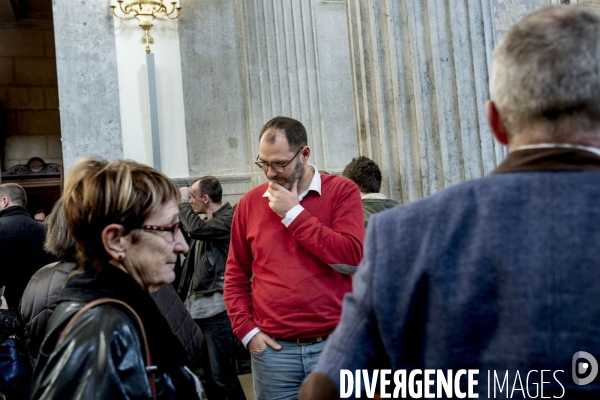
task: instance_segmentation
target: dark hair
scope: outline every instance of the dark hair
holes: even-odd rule
[[[367,157],[361,156],[357,158],[354,158],[345,168],[342,175],[356,183],[362,193],[377,193],[380,191],[382,179],[381,171],[376,163]]]
[[[221,203],[222,199],[222,187],[219,180],[213,176],[206,176],[198,179],[193,183],[199,182],[199,191],[201,196],[207,194],[213,203]]]
[[[265,138],[269,143],[274,143],[277,137],[277,131],[283,131],[288,142],[291,151],[297,151],[302,147],[307,145],[307,135],[306,130],[302,123],[294,119],[281,116],[279,116],[272,119],[265,124],[261,130],[259,140],[261,139],[267,130],[272,129],[273,131],[268,134]]]
[[[46,216],[48,215],[45,209],[41,209],[37,210],[34,214],[35,215],[41,213],[42,213]]]
[[[19,205],[25,207],[27,204],[27,198],[26,193],[22,186],[18,184],[14,183],[6,183],[4,184],[0,184],[0,197],[7,197],[13,205]]]

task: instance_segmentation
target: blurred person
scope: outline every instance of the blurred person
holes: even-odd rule
[[[174,268],[178,255],[188,252],[188,246],[179,229],[178,206],[180,195],[177,186],[166,176],[150,167],[130,161],[111,162],[92,158],[84,158],[75,163],[66,176],[63,205],[68,228],[77,244],[77,255],[81,266],[70,274],[59,296],[58,304],[48,323],[47,332],[34,370],[33,399],[96,399],[117,398],[200,399],[201,391],[197,378],[184,366],[186,352],[150,295],[175,279]],[[66,329],[66,324],[87,304],[106,297],[123,303],[104,303],[86,310]],[[144,351],[147,342],[148,354]]]
[[[202,331],[206,339],[206,349],[201,367],[200,378],[208,400],[219,399],[227,400],[246,399],[237,375],[234,357],[234,337],[223,297],[223,289],[225,266],[229,250],[231,226],[234,211],[229,203],[222,204],[222,187],[218,179],[212,176],[205,176],[195,181],[190,188],[180,188],[182,200],[179,206],[179,215],[183,227],[191,239],[190,250],[185,259],[179,291],[186,300],[185,305]],[[206,218],[202,218],[199,214],[204,214]]]
[[[39,269],[55,259],[44,251],[43,246],[45,238],[45,227],[34,220],[26,210],[27,198],[25,191],[21,186],[15,183],[5,183],[0,185],[0,287],[6,286],[5,296],[9,305],[17,308],[24,290],[31,276]]]
[[[43,224],[44,223],[45,223],[47,216],[45,210],[41,209],[37,211],[36,211],[33,216],[35,220]]]
[[[47,234],[44,245],[45,250],[56,257],[59,261],[46,265],[35,273],[29,281],[23,295],[19,309],[20,319],[24,324],[24,337],[31,362],[34,363],[45,335],[47,324],[57,304],[59,293],[69,273],[77,267],[76,254],[76,242],[68,231],[64,213],[62,197],[57,202],[47,219]]]
[[[34,364],[46,332],[48,322],[57,305],[59,294],[69,273],[78,267],[76,256],[76,242],[68,230],[62,198],[57,201],[47,220],[47,234],[44,246],[45,250],[60,260],[47,265],[35,273],[30,280],[24,292],[19,310],[20,319],[24,326],[24,336],[27,349],[32,365]],[[199,359],[204,341],[203,336],[187,311],[171,285],[163,285],[158,291],[151,294],[155,302],[184,346],[188,357],[187,365],[194,369]]]
[[[307,144],[307,132],[299,121],[285,117],[276,117],[265,124],[260,133],[259,153],[255,162],[270,181],[251,190],[240,199],[233,218],[230,249],[225,274],[224,297],[234,331],[251,353],[252,374],[256,399],[295,399],[300,384],[314,367],[328,337],[339,321],[343,295],[352,289],[352,277],[334,270],[333,264],[358,265],[362,256],[364,229],[360,196],[357,186],[348,179],[332,175],[320,174],[315,166],[308,164],[311,151]]]
[[[21,337],[21,325],[15,312],[9,309],[7,302],[4,296],[0,296],[0,393],[0,397],[9,400],[24,400],[29,399],[31,372],[31,366],[25,352],[26,352],[17,336]]]
[[[399,204],[393,199],[388,199],[384,194],[380,193],[382,179],[382,175],[378,165],[371,159],[361,156],[352,160],[345,168],[342,175],[356,183],[360,191],[363,206],[364,224],[366,229],[369,218],[374,214],[387,209],[392,208]]]
[[[429,197],[373,216],[369,223],[364,258],[355,277],[353,293],[345,297],[342,318],[313,373],[301,389],[299,399],[326,399],[356,396],[353,388],[342,387],[342,370],[399,371],[407,374],[426,370],[445,373],[460,370],[478,371],[472,397],[488,398],[497,373],[508,383],[502,398],[517,396],[572,399],[597,399],[600,395],[600,380],[596,360],[588,359],[590,381],[580,375],[581,351],[597,357],[600,353],[600,337],[597,326],[600,315],[600,268],[597,261],[600,236],[600,67],[600,15],[590,8],[574,5],[544,7],[523,18],[505,34],[492,54],[491,100],[487,104],[487,117],[494,137],[510,149],[507,157],[490,176],[456,185]],[[460,383],[464,398],[467,378]]]

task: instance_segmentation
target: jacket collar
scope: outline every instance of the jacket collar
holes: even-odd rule
[[[229,202],[226,202],[225,204],[213,213],[213,218],[216,216],[220,215],[222,213],[226,213],[224,212],[232,210],[232,207]]]
[[[0,211],[0,218],[6,216],[22,215],[26,215],[31,218],[25,207],[17,205],[15,206],[11,206],[4,209]]]
[[[67,301],[75,301],[87,303],[97,299],[107,297],[122,300],[133,308],[140,317],[144,326],[153,362],[160,368],[170,369],[171,367],[183,365],[186,354],[184,349],[178,338],[174,335],[168,323],[149,294],[141,288],[131,276],[118,268],[106,263],[103,267],[101,272],[95,276],[90,268],[83,269],[87,272],[71,275],[60,294],[58,302]]]
[[[521,148],[510,153],[506,158],[492,173],[493,174],[520,172],[545,171],[596,171],[600,170],[600,155],[590,149],[577,146],[567,146],[556,145],[552,146],[538,146]]]

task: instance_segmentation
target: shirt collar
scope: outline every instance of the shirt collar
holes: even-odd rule
[[[576,149],[588,151],[600,156],[600,149],[595,147],[570,144],[562,143],[541,143],[539,144],[524,145],[519,147],[514,151],[526,150],[531,149],[556,148],[563,148]]]
[[[380,193],[370,193],[366,194],[361,194],[361,198],[364,199],[387,199],[387,198],[384,194]]]
[[[322,187],[320,174],[315,166],[311,164],[308,164],[314,172],[314,174],[311,180],[307,189],[302,193],[298,197],[301,202],[305,196],[311,191],[316,191],[320,196]],[[262,197],[269,197],[270,195],[268,189],[265,192]]]
[[[493,174],[519,172],[546,171],[581,171],[600,170],[600,149],[589,147],[565,144],[549,144],[529,145],[519,147],[516,151],[511,151],[508,155],[492,173]]]

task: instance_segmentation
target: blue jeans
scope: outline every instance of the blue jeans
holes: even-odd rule
[[[281,350],[277,351],[268,346],[260,354],[251,354],[253,381],[256,400],[296,399],[299,388],[304,379],[310,374],[317,364],[319,357],[325,346],[326,341],[310,345],[302,346],[292,342],[276,341],[282,346]]]
[[[202,361],[200,374],[200,378],[208,400],[245,400],[245,396],[236,372],[233,349],[234,349],[234,338],[229,317],[225,311],[212,317],[195,320],[201,329],[206,339],[206,344],[201,357]]]

